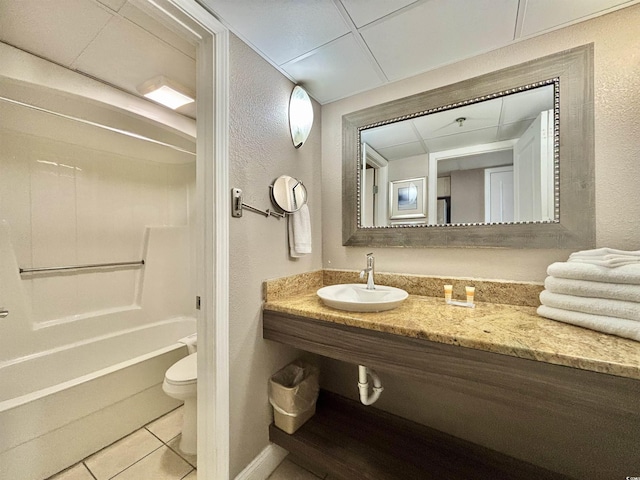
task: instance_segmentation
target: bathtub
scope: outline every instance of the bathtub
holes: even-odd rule
[[[176,407],[180,403],[164,394],[162,387],[165,370],[188,353],[186,346],[176,341],[196,331],[196,319],[187,317],[180,317],[110,334],[5,362],[0,364],[0,480],[41,480],[71,465]]]

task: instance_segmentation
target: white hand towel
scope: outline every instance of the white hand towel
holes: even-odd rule
[[[288,216],[288,226],[290,254],[291,257],[296,258],[312,252],[311,239],[311,224],[308,206],[305,203],[299,210]]]
[[[574,262],[557,262],[550,265],[547,270],[548,275],[560,278],[564,278],[602,282],[640,285],[640,264],[626,265],[616,268],[609,268],[586,263]]]
[[[546,278],[544,284],[548,292],[585,297],[620,300],[635,302],[640,302],[640,285],[618,284],[561,278],[551,277]]]
[[[540,300],[543,305],[561,309],[591,314],[628,319],[640,322],[640,303],[617,300],[580,297],[554,293],[545,290],[540,293]]]
[[[537,311],[538,315],[555,320],[618,336],[640,341],[640,322],[618,318],[590,314],[559,309],[544,305],[541,305]]]

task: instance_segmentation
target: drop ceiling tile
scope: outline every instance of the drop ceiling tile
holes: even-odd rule
[[[514,123],[526,119],[535,119],[540,112],[553,108],[553,86],[548,86],[542,87],[510,95],[504,97],[504,104],[502,118],[502,123]]]
[[[355,25],[359,28],[378,19],[394,12],[406,6],[416,2],[416,0],[368,0],[364,2],[361,0],[340,0],[344,6]]]
[[[485,101],[470,105],[423,116],[414,119],[414,123],[420,134],[425,139],[449,135],[453,135],[492,126],[497,126],[499,122],[502,104],[502,99],[498,98],[493,100]],[[463,118],[462,127],[456,119]]]
[[[349,32],[349,28],[336,7],[331,0],[317,0],[309,1],[289,0],[267,1],[243,0],[203,0],[203,4],[208,7],[228,24],[234,32],[277,65],[280,65],[333,40]]]
[[[475,0],[471,3],[467,0],[432,0],[404,10],[399,14],[390,16],[363,28],[359,31],[390,81],[407,77],[499,47],[513,40],[518,6],[518,0]]]
[[[118,12],[127,1],[128,0],[97,0],[101,3],[111,9],[117,12]]]
[[[399,122],[364,130],[361,135],[361,140],[371,146],[375,149],[384,148],[396,145],[419,141],[420,139],[411,124],[410,120]]]
[[[391,147],[381,149],[378,151],[386,160],[391,161],[395,160],[402,159],[414,156],[427,153],[423,146],[421,142],[412,142],[407,144],[391,146]]]
[[[282,65],[283,70],[304,85],[308,92],[319,102],[323,104],[366,90],[373,88],[382,84],[375,70],[351,34],[349,34],[334,41],[300,58]]]
[[[465,147],[474,145],[492,143],[497,141],[497,137],[498,127],[493,127],[485,129],[476,130],[469,132],[454,135],[450,135],[442,137],[438,137],[425,141],[429,150],[431,153]]]
[[[158,75],[164,75],[195,92],[195,61],[126,19],[114,17],[82,54],[74,64],[74,68],[106,81],[137,95],[137,87],[142,83]]]
[[[534,121],[531,119],[518,122],[501,125],[499,128],[497,136],[497,140],[500,141],[515,139],[520,138],[530,125]]]
[[[44,2],[40,0],[22,0],[18,1],[0,1],[0,40],[68,67],[113,16],[105,7],[85,0],[61,0]]]
[[[191,58],[195,59],[196,53],[196,47],[187,40],[163,25],[143,11],[129,3],[127,3],[120,9],[119,14],[126,18],[170,45],[176,48]]]
[[[500,166],[513,165],[513,150],[503,150],[482,154],[478,154],[452,158],[438,161],[438,174],[448,173],[454,171],[491,168]]]
[[[526,0],[522,28],[521,36],[527,36],[592,15],[617,6],[632,2],[628,1],[614,0]]]

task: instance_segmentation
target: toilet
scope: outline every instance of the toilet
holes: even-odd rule
[[[183,453],[193,455],[197,454],[197,353],[192,353],[173,364],[166,372],[163,387],[164,392],[171,397],[184,401],[182,436],[178,447]]]

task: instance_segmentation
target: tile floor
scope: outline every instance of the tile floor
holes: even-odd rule
[[[177,447],[180,439],[182,421],[183,407],[179,407],[126,437],[92,455],[70,468],[53,476],[48,480],[196,480],[196,457],[180,453]]]
[[[196,457],[181,453],[178,449],[182,419],[183,407],[179,407],[135,432],[92,455],[75,465],[49,478],[48,480],[197,480]],[[323,473],[318,471],[300,459],[287,457],[267,480],[331,480]]]

